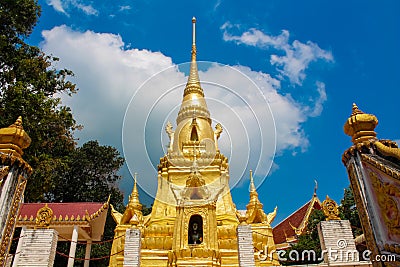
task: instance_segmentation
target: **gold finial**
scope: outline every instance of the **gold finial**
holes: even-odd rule
[[[250,170],[250,192],[256,192],[256,190],[253,177],[253,172],[254,171]]]
[[[204,95],[203,91],[200,85],[200,80],[199,78],[197,65],[196,58],[197,53],[196,44],[196,20],[193,16],[192,21],[192,45],[191,58],[190,71],[188,81],[184,92],[184,96],[191,93],[197,93],[201,95],[201,96],[205,96]]]
[[[352,111],[353,109],[352,115],[355,114],[353,115],[357,114],[362,113],[360,109],[359,111],[357,104],[355,103],[353,103],[353,106]]]
[[[19,116],[14,124],[15,125],[21,127],[22,127],[22,116]]]
[[[137,225],[141,223],[142,223],[143,219],[142,212],[142,204],[140,203],[139,196],[137,188],[137,173],[135,173],[134,176],[134,186],[131,194],[129,197],[129,201],[124,213],[122,217],[117,213],[113,214],[114,220],[118,221],[119,219],[119,224],[126,224]]]
[[[137,184],[137,174],[135,171],[134,176],[134,187],[132,192],[131,195],[133,199],[131,199],[135,202],[139,203],[138,193]]]
[[[322,205],[322,209],[326,217],[326,220],[340,220],[338,207],[337,203],[333,200],[327,195],[325,200],[323,201]]]
[[[8,154],[12,154],[18,157],[21,157],[23,153],[23,149],[27,148],[31,144],[31,139],[28,134],[24,130],[22,124],[22,118],[20,115],[15,122],[8,127],[0,129],[0,152]]]
[[[365,141],[376,140],[376,133],[374,130],[378,123],[376,116],[362,112],[354,102],[352,108],[352,113],[345,123],[344,128],[344,133],[352,137],[352,142],[355,144],[361,143]]]
[[[196,41],[195,36],[196,38],[196,33],[195,29],[196,30],[195,26],[196,22],[196,18],[194,16],[192,19],[192,28],[193,26],[192,35],[192,44],[195,46]]]
[[[253,172],[254,171],[250,170],[250,198],[249,202],[246,206],[246,210],[247,222],[248,224],[253,223],[261,223],[268,224],[270,223],[268,222],[273,220],[276,214],[276,210],[272,213],[268,215],[263,211],[263,205],[259,200],[255,185],[254,186]]]
[[[255,184],[254,183],[253,172],[254,171],[250,170],[250,202],[259,202],[258,195],[257,191],[256,190]]]

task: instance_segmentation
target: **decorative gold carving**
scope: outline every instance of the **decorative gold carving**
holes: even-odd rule
[[[29,175],[32,173],[32,169],[29,164],[20,157],[18,157],[13,154],[9,154],[1,153],[2,152],[0,148],[0,160],[3,165],[7,165],[11,167],[11,166],[15,165],[19,167],[19,168],[23,170]]]
[[[369,249],[372,253],[372,255],[378,255],[379,253],[378,247],[373,234],[371,222],[364,203],[361,196],[361,189],[359,185],[358,176],[358,170],[354,161],[346,165],[347,170],[349,177],[351,187],[354,194],[354,197],[359,215],[364,234]],[[377,266],[384,266],[379,262],[373,263]],[[366,155],[361,155],[364,156]]]
[[[8,214],[7,220],[3,231],[3,235],[1,239],[0,250],[0,266],[4,266],[7,259],[7,257],[12,241],[11,239],[14,232],[15,227],[18,214],[21,201],[26,185],[27,180],[21,175],[18,178],[17,186],[14,192],[12,203],[10,208]]]
[[[35,221],[36,221],[36,227],[39,228],[48,228],[53,218],[53,211],[50,207],[49,209],[47,202],[44,207],[40,208],[37,213]]]
[[[214,133],[215,147],[217,152],[219,149],[218,144],[218,140],[223,130],[222,125],[219,123],[217,123],[215,127]]]
[[[193,39],[192,58],[188,80],[183,93],[183,98],[176,122],[176,129],[168,122],[165,129],[170,139],[169,150],[160,160],[158,167],[158,185],[156,198],[153,206],[152,213],[144,218],[144,223],[137,226],[142,230],[141,266],[238,266],[238,251],[236,229],[239,222],[236,216],[237,210],[233,203],[229,188],[229,168],[228,159],[218,151],[217,141],[222,131],[222,126],[217,124],[214,130],[211,124],[211,118],[201,86],[197,68],[196,56],[197,52],[195,41]],[[275,249],[270,223],[276,215],[276,209],[268,215],[264,213],[256,191],[250,193],[249,210],[251,217],[252,227],[259,227],[257,246],[264,248],[263,243],[271,249]],[[202,244],[190,244],[188,239],[190,219],[192,215],[200,215],[202,219],[203,239]],[[133,226],[129,224],[122,224],[122,214],[112,208],[112,215],[117,224],[115,235],[124,235],[126,229]],[[110,266],[117,267],[123,267],[123,255],[119,255],[110,259]],[[124,249],[124,238],[113,242],[112,254]],[[268,266],[279,265],[278,260],[261,262],[256,266]],[[195,19],[192,26],[195,28]]]
[[[380,180],[375,172],[371,171],[370,170],[369,175],[372,181],[372,185],[376,191],[376,196],[378,200],[378,204],[381,210],[381,215],[386,225],[393,234],[400,235],[400,219],[399,208],[394,198],[400,198],[400,189],[392,183],[385,183]]]
[[[385,156],[388,156],[396,158],[398,160],[400,160],[400,149],[396,147],[393,147],[387,146],[379,141],[375,141],[374,144],[378,151]]]
[[[400,180],[400,173],[399,171],[384,164],[367,155],[362,154],[361,156],[362,160],[370,164],[379,170],[383,172],[391,177],[395,179]]]
[[[169,145],[169,149],[172,150],[174,141],[174,132],[173,127],[170,121],[168,121],[166,125],[165,130],[169,137],[170,141]]]
[[[328,195],[327,195],[325,200],[322,203],[322,209],[326,217],[326,220],[340,220],[338,206],[336,202],[334,200],[330,199]]]
[[[0,171],[0,189],[6,176],[8,175],[9,171],[9,166],[5,166],[1,168]]]

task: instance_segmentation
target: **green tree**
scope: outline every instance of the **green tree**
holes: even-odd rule
[[[69,107],[62,106],[60,98],[54,95],[64,93],[70,95],[77,91],[74,85],[66,79],[73,73],[68,70],[58,70],[51,66],[58,59],[44,54],[39,48],[25,43],[25,39],[29,37],[40,15],[40,8],[36,1],[30,0],[1,0],[0,5],[0,119],[0,127],[5,127],[13,123],[20,114],[23,118],[23,127],[29,134],[32,140],[30,147],[26,149],[24,157],[34,169],[25,196],[25,201],[43,201],[47,198],[45,192],[51,190],[53,179],[53,170],[63,164],[63,158],[73,151],[75,144],[73,137],[74,130],[78,128]]]
[[[90,141],[77,149],[74,137],[74,131],[81,128],[76,123],[69,107],[62,105],[60,95],[70,96],[77,91],[76,86],[67,79],[74,73],[65,69],[56,69],[53,64],[59,59],[45,54],[38,47],[27,44],[26,40],[32,32],[38,20],[41,10],[36,0],[0,0],[0,127],[6,127],[15,122],[16,118],[21,115],[23,119],[23,127],[32,139],[30,147],[25,150],[24,158],[31,165],[34,170],[29,180],[25,194],[25,202],[80,201],[94,201],[105,202],[110,195],[110,200],[119,210],[123,209],[122,195],[116,185],[120,177],[117,172],[123,163],[123,159],[115,148],[99,145],[97,141]],[[102,246],[93,245],[93,257],[108,255],[111,243]],[[109,239],[113,238],[114,221],[108,216],[103,238]],[[101,261],[95,266],[107,266],[108,260]],[[54,266],[64,266],[57,261]]]
[[[316,263],[320,262],[321,254],[321,250],[319,238],[318,231],[317,227],[318,223],[325,219],[325,216],[321,210],[313,210],[309,218],[304,234],[298,236],[298,242],[292,245],[290,249],[286,252],[284,256],[287,260],[281,263],[285,265],[300,264],[309,264]],[[305,251],[314,251],[315,254],[302,253]],[[300,261],[294,260],[297,253],[299,256]],[[293,255],[291,260],[290,255]],[[306,255],[303,258],[302,255]]]
[[[102,146],[96,141],[89,141],[73,151],[57,173],[57,178],[54,189],[47,193],[47,197],[53,201],[58,202],[104,202],[109,197],[112,204],[120,210],[124,210],[123,201],[123,196],[116,184],[120,179],[118,172],[124,161],[116,149],[109,146]],[[100,258],[109,255],[111,249],[112,241],[100,244],[92,244],[91,258]],[[104,240],[111,240],[114,236],[114,229],[116,225],[111,216],[108,215],[104,231]],[[57,250],[68,255],[69,247],[69,243],[59,243]],[[55,262],[56,266],[64,266],[68,260],[65,257],[57,255]],[[86,248],[82,245],[77,248],[76,258],[84,258]],[[95,261],[94,266],[108,266],[108,258]],[[81,266],[84,261],[77,261],[75,266]]]
[[[355,202],[353,193],[352,189],[349,187],[344,190],[344,196],[342,200],[341,199],[341,204],[339,208],[340,212],[340,218],[349,220],[352,228],[353,234],[356,237],[362,234],[363,233],[361,223],[358,212]]]

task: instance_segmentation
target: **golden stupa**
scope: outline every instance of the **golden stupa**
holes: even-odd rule
[[[272,266],[279,265],[277,257],[270,224],[276,215],[276,210],[268,215],[264,212],[253,182],[252,174],[250,174],[250,200],[245,211],[238,211],[232,200],[229,185],[229,167],[228,160],[218,149],[218,139],[222,131],[222,126],[218,123],[213,130],[212,122],[200,82],[196,59],[195,28],[196,21],[193,17],[193,39],[190,70],[188,81],[184,90],[182,103],[176,121],[177,126],[174,131],[170,122],[165,129],[170,139],[168,151],[160,160],[158,167],[158,187],[151,214],[142,217],[136,182],[124,214],[120,213],[113,209],[112,214],[117,224],[111,253],[110,266],[123,266],[124,257],[125,231],[130,228],[139,228],[141,233],[140,266],[239,266],[238,253],[237,228],[239,224],[251,225],[253,239],[255,266]],[[269,254],[268,257],[260,257],[260,253]]]

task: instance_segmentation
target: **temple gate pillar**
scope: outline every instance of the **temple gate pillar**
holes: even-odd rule
[[[24,235],[21,239],[21,252],[18,258],[16,258],[13,266],[18,267],[34,266],[39,267],[52,267],[54,263],[58,238],[58,232],[53,229],[28,229],[24,231]]]
[[[92,240],[88,240],[86,245],[85,256],[84,267],[89,267],[90,262],[91,250]]]
[[[78,238],[78,227],[79,226],[75,225],[73,230],[71,244],[70,249],[68,262],[67,267],[73,267],[74,263],[74,261],[76,250]]]
[[[31,174],[32,170],[28,163],[22,159],[23,149],[27,148],[30,144],[31,140],[27,133],[23,130],[21,117],[19,117],[15,123],[6,128],[0,129],[0,230],[0,265],[1,267],[5,266],[13,235],[20,206],[22,200],[28,177]]]

